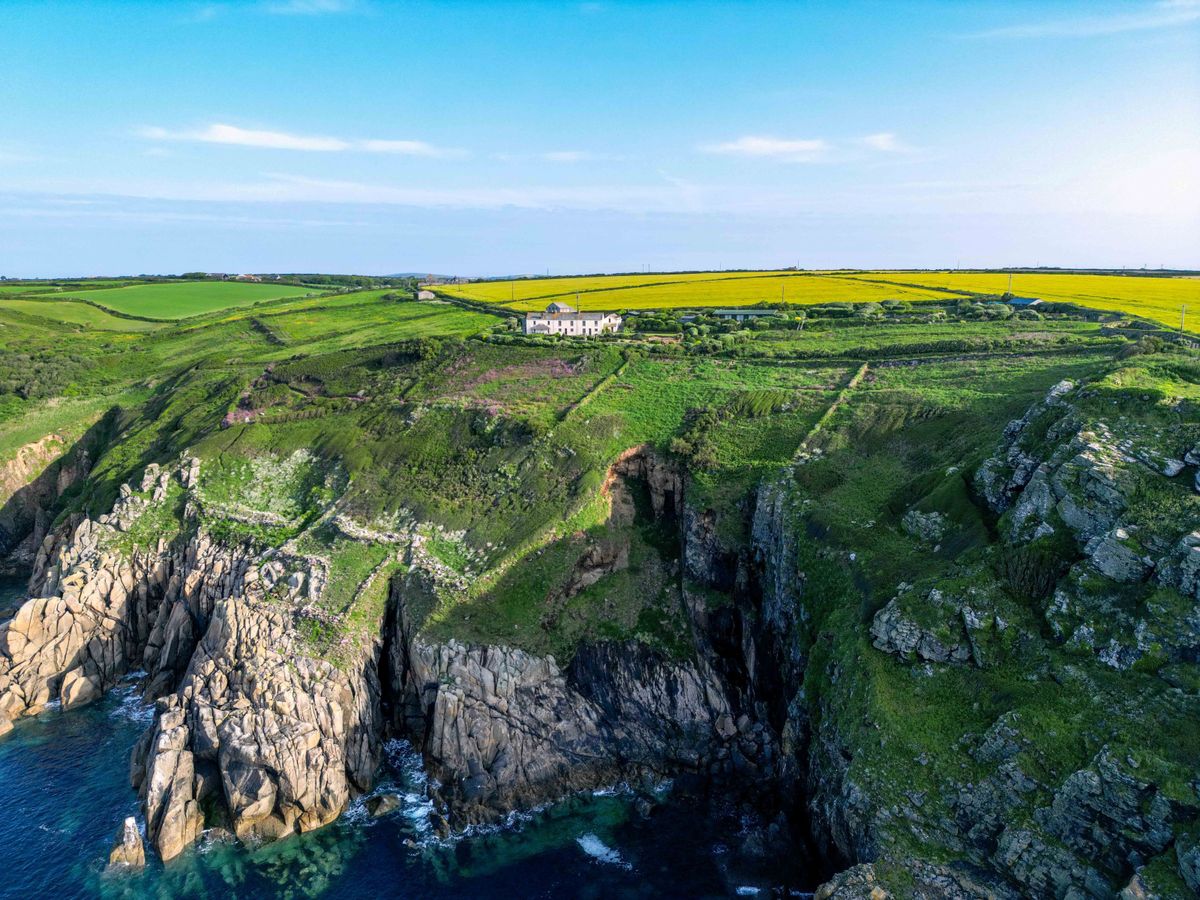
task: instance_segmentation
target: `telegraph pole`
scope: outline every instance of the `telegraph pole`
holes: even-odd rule
[[[1182,337],[1185,331],[1186,311],[1186,304],[1181,305],[1181,318],[1180,333]]]

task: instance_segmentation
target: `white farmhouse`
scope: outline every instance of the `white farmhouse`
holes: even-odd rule
[[[524,322],[524,334],[561,334],[571,336],[595,336],[619,331],[622,323],[622,317],[612,313],[590,313],[580,312],[566,304],[553,302],[543,312],[531,312],[526,314]]]

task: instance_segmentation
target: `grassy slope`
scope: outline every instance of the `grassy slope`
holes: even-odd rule
[[[627,361],[620,347],[601,344],[534,347],[455,345],[424,360],[381,345],[408,338],[462,336],[495,323],[491,317],[442,304],[384,301],[380,291],[311,300],[289,300],[220,313],[148,335],[94,333],[40,336],[30,324],[14,344],[25,350],[45,346],[68,380],[61,392],[96,399],[93,411],[111,402],[137,409],[148,391],[154,396],[123,442],[99,465],[89,499],[93,509],[102,509],[121,480],[146,462],[190,446],[207,454],[289,454],[304,447],[343,461],[352,477],[346,507],[361,520],[405,514],[463,534],[468,550],[504,569],[546,547],[566,548],[565,535],[601,527],[607,510],[591,502],[611,459],[630,446],[647,442],[665,449],[693,408],[724,409],[751,395],[781,408],[760,416],[731,415],[711,437],[712,465],[695,480],[696,495],[718,505],[732,505],[795,451],[799,441],[855,367],[851,362],[786,364],[705,357],[679,359],[637,355]],[[548,588],[500,591],[498,575],[480,580],[470,605],[492,608],[503,618],[531,621]],[[839,348],[865,342],[872,327],[885,343],[917,346],[928,338],[920,327],[861,326]],[[31,434],[51,422],[41,403],[12,401],[11,433]],[[1011,323],[970,323],[972,334],[1011,334]],[[224,430],[216,426],[231,412],[253,420]],[[563,548],[557,577],[562,578],[573,557]],[[487,616],[476,616],[474,628],[486,635]],[[805,341],[821,343],[821,329],[815,326]],[[531,646],[544,648],[543,636],[530,635]],[[168,375],[187,365],[192,368],[179,378]]]
[[[129,319],[112,315],[104,310],[86,303],[66,299],[48,298],[44,299],[14,299],[0,300],[0,309],[21,313],[73,326],[110,331],[147,331],[162,327],[160,323]]]
[[[66,295],[91,301],[118,312],[161,319],[178,319],[237,306],[245,306],[268,300],[312,294],[312,289],[297,286],[236,282],[203,281],[197,282],[142,284],[103,290],[69,290]]]

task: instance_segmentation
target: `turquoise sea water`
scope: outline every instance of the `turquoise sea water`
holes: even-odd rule
[[[502,827],[449,842],[435,841],[429,833],[419,760],[403,742],[390,743],[381,789],[399,791],[405,798],[399,810],[379,819],[370,819],[360,798],[337,823],[313,833],[256,849],[206,842],[165,866],[153,859],[142,874],[111,876],[103,871],[112,840],[125,816],[137,814],[137,799],[128,782],[128,752],[152,715],[140,701],[132,678],[95,705],[67,712],[54,709],[20,722],[8,737],[0,739],[0,846],[6,850],[0,873],[0,897],[107,898],[236,897],[240,898],[361,897],[444,898],[625,898],[771,896],[780,890],[779,863],[765,859],[749,865],[734,850],[740,825],[736,811],[723,816],[668,798],[647,814],[636,811],[634,797],[619,791],[599,793],[564,802]]]

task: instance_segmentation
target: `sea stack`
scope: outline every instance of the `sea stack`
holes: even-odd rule
[[[108,871],[115,871],[141,870],[145,865],[145,854],[143,841],[135,817],[130,816],[125,818],[117,833],[114,844],[109,856]]]

